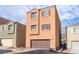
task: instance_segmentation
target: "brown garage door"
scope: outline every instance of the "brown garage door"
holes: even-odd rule
[[[39,39],[41,40],[37,39],[33,39],[32,41],[31,39],[31,48],[50,48],[50,40],[48,39]]]

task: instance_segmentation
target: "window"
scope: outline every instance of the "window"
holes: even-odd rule
[[[0,31],[6,31],[6,26],[0,26]]]
[[[79,33],[79,28],[73,28],[73,32],[75,33]]]
[[[31,18],[34,19],[36,18],[36,12],[32,12],[34,13],[31,13]]]
[[[7,29],[6,25],[2,26],[0,26],[0,31],[6,31]]]
[[[1,25],[0,27],[0,32],[1,30]]]
[[[36,30],[36,25],[31,25],[31,30]]]
[[[2,26],[2,31],[4,31],[4,26]]]
[[[3,31],[5,29],[2,29],[3,27],[4,26],[0,26],[0,31]]]
[[[42,27],[42,29],[49,29],[50,28],[49,24],[43,24]]]
[[[12,30],[13,26],[14,25],[9,25],[8,28],[8,30]]]
[[[0,31],[2,31],[2,26],[0,26]]]
[[[42,15],[47,17],[48,15],[49,17],[49,11],[45,10],[47,11],[43,11]]]

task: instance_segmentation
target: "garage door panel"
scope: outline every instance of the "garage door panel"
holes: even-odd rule
[[[79,49],[79,41],[77,42],[72,42],[72,49]]]
[[[12,47],[12,43],[13,39],[1,39],[2,46],[11,47]]]
[[[50,48],[50,40],[32,40],[31,43],[31,47],[34,48]]]

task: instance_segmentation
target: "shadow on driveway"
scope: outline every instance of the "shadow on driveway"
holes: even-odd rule
[[[12,52],[12,50],[4,50],[0,49],[0,54],[9,53],[7,52]]]

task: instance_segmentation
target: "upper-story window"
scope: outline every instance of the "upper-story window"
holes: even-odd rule
[[[32,12],[34,13],[31,13],[31,18],[34,19],[36,18],[36,12]]]
[[[1,30],[1,25],[0,27],[0,32]]]
[[[50,29],[50,25],[48,24],[43,24],[42,26],[42,30],[46,29],[46,30]]]
[[[5,29],[3,25],[2,27],[2,31],[6,30]]]
[[[73,28],[73,32],[75,33],[79,33],[79,28]]]
[[[8,28],[8,30],[12,30],[13,29],[13,25],[9,25]]]
[[[4,27],[2,26],[0,26],[0,31],[4,31]]]
[[[31,30],[36,30],[36,25],[31,25]]]
[[[0,26],[0,31],[6,31],[7,29],[7,27],[5,26]]]
[[[42,12],[42,15],[47,17],[48,15],[49,17],[49,12],[50,11],[46,10]]]

